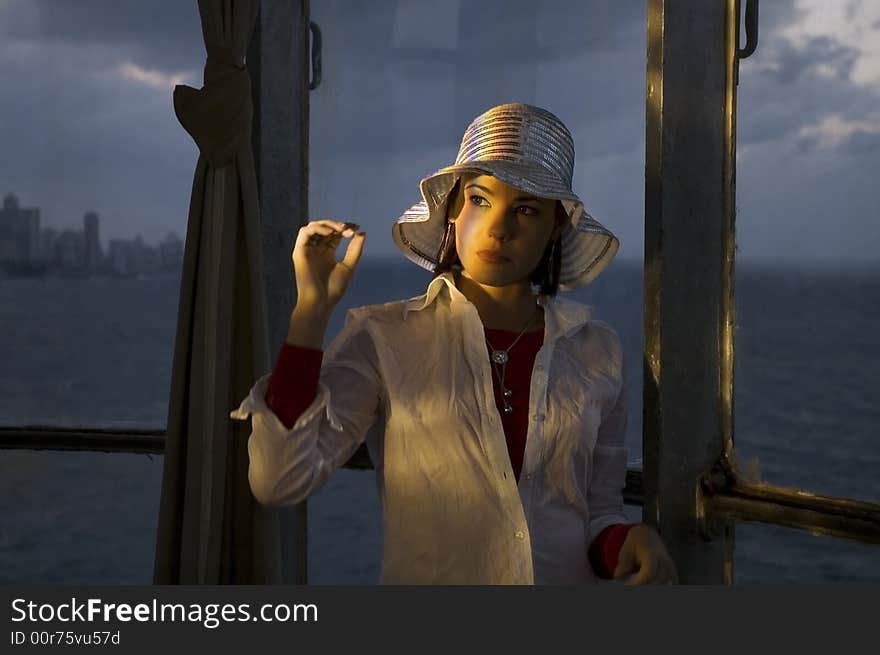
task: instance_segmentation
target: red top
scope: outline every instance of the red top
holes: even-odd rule
[[[503,410],[504,405],[500,383],[501,365],[491,365],[495,402],[501,417],[515,479],[519,481],[525,449],[529,410],[531,375],[537,353],[543,344],[544,333],[542,329],[523,334],[509,351],[509,357],[504,374],[505,387],[513,393],[508,400],[513,410],[510,414],[505,414]],[[485,329],[487,354],[491,357],[491,350],[507,350],[516,339],[519,333],[503,330]]]
[[[493,365],[493,386],[496,404],[501,418],[513,470],[518,483],[522,468],[528,425],[529,395],[532,369],[536,355],[543,343],[543,330],[524,333],[509,352],[510,357],[504,373],[505,386],[513,393],[508,400],[514,411],[505,415],[498,369]],[[316,397],[319,377],[324,351],[284,343],[268,385],[265,399],[268,406],[289,430],[302,412],[310,406]],[[589,559],[594,572],[601,578],[610,579],[617,564],[619,552],[629,530],[635,524],[618,524],[607,527],[594,540],[589,549]],[[487,354],[493,349],[502,350],[509,347],[519,333],[503,330],[485,329]]]

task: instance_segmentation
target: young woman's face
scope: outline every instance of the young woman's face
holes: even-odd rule
[[[524,281],[537,266],[550,239],[556,239],[563,225],[556,217],[556,200],[537,198],[505,184],[491,175],[467,175],[461,178],[459,193],[454,206],[450,208],[449,221],[455,223],[456,249],[464,270],[471,279],[489,286],[503,286]]]

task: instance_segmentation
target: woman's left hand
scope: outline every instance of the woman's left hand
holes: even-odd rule
[[[618,580],[632,576],[625,584],[630,585],[661,584],[678,584],[678,578],[675,565],[670,556],[659,534],[651,526],[644,524],[637,524],[629,530],[619,553],[617,566],[613,575],[614,579]]]

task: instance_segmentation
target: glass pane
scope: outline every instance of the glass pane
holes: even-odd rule
[[[412,297],[424,292],[431,275],[405,259],[392,242],[391,229],[396,218],[420,199],[419,180],[455,160],[462,134],[471,120],[493,105],[517,101],[543,106],[560,117],[573,132],[577,154],[573,187],[596,218],[619,236],[622,245],[617,260],[591,285],[567,296],[594,306],[594,316],[612,324],[626,345],[629,412],[627,439],[631,460],[641,455],[641,418],[642,268],[644,203],[645,3],[508,0],[486,0],[479,3],[388,0],[359,5],[341,0],[312,0],[311,16],[323,32],[322,84],[310,95],[310,212],[313,219],[329,217],[358,222],[369,235],[355,281],[337,309],[327,333],[327,344],[339,330],[348,307]],[[374,474],[340,470],[310,503],[310,581],[376,583],[381,536]]]
[[[0,3],[0,71],[4,80],[15,80],[0,89],[0,137],[5,151],[16,156],[0,158],[3,200],[0,216],[0,420],[3,424],[163,427],[165,423],[183,243],[197,149],[174,115],[171,90],[178,82],[200,87],[204,55],[197,4],[168,0],[158,3],[63,3],[29,0]]]
[[[741,65],[738,105],[737,236],[739,249],[736,297],[736,442],[740,460],[767,482],[801,488],[817,493],[880,502],[880,443],[876,438],[880,412],[880,343],[875,336],[880,323],[880,225],[876,220],[878,197],[875,173],[880,156],[880,116],[877,112],[880,54],[873,29],[880,17],[877,3],[826,3],[819,0],[802,0],[797,3],[762,3],[759,49]],[[880,548],[751,523],[737,528],[735,577],[738,583],[877,581]]]
[[[0,455],[0,584],[152,584],[163,458],[145,455],[40,451],[2,451]]]
[[[794,6],[788,3],[761,4],[760,47],[741,67],[738,106],[737,234],[738,246],[736,361],[736,440],[742,461],[756,460],[762,478],[771,483],[804,488],[814,492],[880,502],[880,441],[876,439],[880,413],[880,341],[875,337],[880,324],[880,223],[876,220],[878,203],[876,172],[880,156],[880,86],[880,55],[875,36],[880,7],[877,3],[827,3],[820,0],[803,0]]]

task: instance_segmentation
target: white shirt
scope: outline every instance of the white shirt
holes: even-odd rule
[[[588,306],[562,298],[535,296],[545,313],[545,341],[537,354],[531,378],[527,439],[519,485],[515,479],[494,394],[483,328],[477,309],[456,287],[451,272],[432,279],[425,294],[411,299],[349,309],[344,327],[324,353],[316,399],[288,431],[263,400],[269,376],[260,377],[232,417],[243,420],[252,415],[252,431],[248,442],[250,487],[257,501],[267,505],[294,505],[318,490],[365,440],[375,468],[383,516],[382,584],[578,584],[596,581],[587,557],[591,541],[608,525],[627,522],[623,505],[626,464],[622,344],[616,332],[604,322],[591,319]]]

